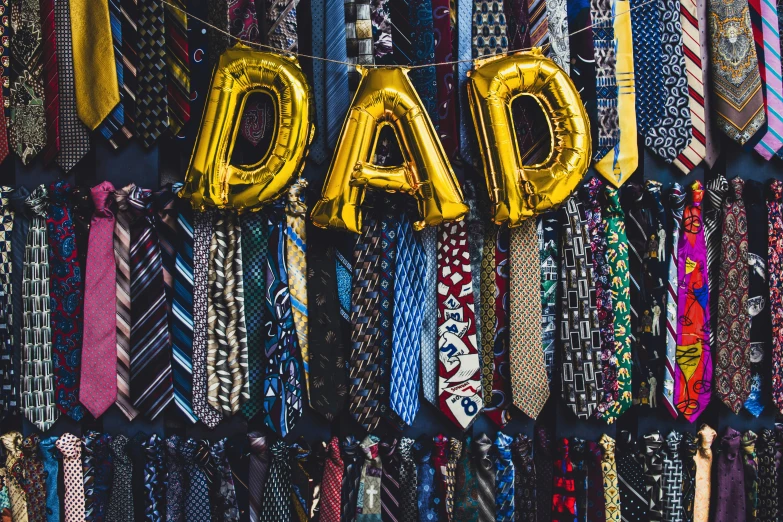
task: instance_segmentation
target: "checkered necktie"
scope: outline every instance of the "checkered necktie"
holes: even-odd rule
[[[18,414],[18,392],[14,348],[16,346],[14,338],[12,280],[13,265],[12,254],[12,236],[15,212],[10,204],[9,197],[14,189],[7,186],[0,186],[0,419],[4,420],[11,416]]]
[[[167,93],[166,50],[166,42],[163,1],[159,0],[137,0],[138,19],[137,23],[138,31],[137,51],[139,59],[136,90],[136,130],[146,147],[152,146],[168,126],[169,114]]]

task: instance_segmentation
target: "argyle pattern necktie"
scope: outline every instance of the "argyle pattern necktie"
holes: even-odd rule
[[[43,157],[46,165],[50,164],[59,152],[59,120],[58,69],[56,47],[54,0],[45,0],[40,3],[42,40],[42,58],[46,124],[46,144]],[[4,10],[3,14],[8,13]]]
[[[512,457],[511,445],[514,439],[510,436],[503,433],[499,432],[495,442],[495,447],[498,455],[495,463],[496,469],[496,478],[495,482],[496,490],[496,521],[513,522],[515,510],[515,491],[514,484],[515,468]]]
[[[613,148],[619,143],[618,89],[616,74],[616,60],[612,5],[611,0],[591,0],[590,8],[596,77],[596,99],[597,111],[598,143],[593,155],[594,161],[599,161]]]
[[[104,138],[111,140],[114,135],[121,130],[125,122],[125,111],[123,101],[125,95],[124,90],[124,68],[122,50],[123,43],[122,24],[121,0],[109,0],[108,2],[112,44],[115,62],[116,75],[119,93],[119,101],[99,126],[99,131]]]
[[[717,433],[709,425],[703,424],[698,433],[698,445],[696,454],[694,458],[696,464],[695,487],[695,492],[693,508],[693,522],[707,522],[709,519],[710,509],[713,456],[712,445]]]
[[[778,497],[779,481],[779,473],[776,464],[775,438],[772,430],[766,428],[761,431],[758,439],[757,448],[758,480],[759,478],[757,520],[775,520],[778,516],[779,501]]]
[[[242,258],[245,293],[245,318],[247,330],[249,396],[240,409],[249,421],[262,409],[262,389],[264,366],[264,353],[265,297],[266,270],[269,229],[267,225],[268,217],[263,213],[248,213],[239,216],[243,241],[242,248]]]
[[[116,349],[116,287],[117,271],[114,257],[113,240],[115,218],[110,206],[114,186],[107,180],[91,189],[96,209],[91,220],[88,252],[89,270],[85,274],[84,305],[84,341],[82,349],[81,385],[80,396],[81,402],[94,417],[98,418],[115,402],[117,394]]]
[[[152,146],[168,126],[169,118],[167,91],[167,77],[165,57],[166,53],[166,38],[164,20],[164,9],[162,0],[137,0],[138,18],[137,22],[138,32],[137,52],[139,58],[136,89],[136,107],[135,128],[146,148]]]
[[[760,38],[754,26],[754,37],[763,41],[763,49],[762,56],[758,56],[761,79],[763,86],[765,113],[767,120],[767,127],[761,139],[754,147],[755,151],[768,160],[783,147],[783,81],[778,73],[781,69],[780,53],[781,45],[780,34],[778,22],[778,11],[775,3],[765,0],[753,1],[748,5],[761,16],[762,22],[759,28],[762,34]]]
[[[678,296],[679,290],[678,267],[678,249],[679,239],[682,227],[682,218],[685,199],[685,195],[681,186],[676,182],[669,191],[669,210],[671,218],[671,242],[672,246],[668,267],[666,317],[666,359],[664,369],[663,392],[662,396],[664,405],[672,417],[676,418],[678,414],[674,398],[674,379],[676,364],[676,358],[678,318]]]
[[[719,281],[720,277],[722,244],[721,233],[723,222],[724,203],[729,192],[729,183],[725,176],[719,173],[716,177],[706,182],[706,190],[704,194],[706,201],[703,212],[704,235],[706,248],[708,276],[711,281]],[[710,296],[710,311],[716,315],[718,308],[718,292],[713,292]],[[710,329],[710,346],[716,346],[716,329]]]
[[[739,38],[746,42],[753,42],[748,3],[737,4],[720,0],[709,1],[711,61],[714,108],[716,125],[733,140],[743,146],[766,122],[762,86],[756,49],[754,45],[749,44],[738,52],[737,60],[727,61],[720,52]]]
[[[424,296],[424,250],[413,230],[410,219],[404,212],[397,222],[397,256],[395,266],[394,289],[393,342],[391,365],[390,405],[396,414],[409,426],[413,424],[419,409],[420,367],[420,358]]]
[[[165,56],[167,69],[167,100],[169,108],[168,113],[168,126],[172,134],[178,136],[190,119],[190,103],[191,95],[190,68],[188,38],[188,25],[187,8],[188,0],[170,0],[165,5],[165,16],[166,50]]]
[[[749,430],[742,434],[741,443],[744,467],[746,511],[749,518],[753,519],[757,516],[758,504],[758,489],[759,485],[758,476],[758,468],[756,450],[756,445],[757,435],[753,431]]]
[[[621,505],[622,520],[648,520],[649,514],[649,500],[645,492],[644,469],[643,458],[640,452],[636,441],[629,432],[623,430],[618,435],[616,454],[617,480]]]
[[[305,381],[309,397],[310,386],[309,367],[310,358],[309,349],[307,274],[308,269],[306,256],[307,246],[307,239],[305,221],[307,207],[304,200],[307,181],[299,178],[289,189],[286,210],[286,234],[285,251],[288,273],[290,299],[295,329],[301,355],[304,373],[303,377]]]
[[[769,280],[769,290],[770,308],[772,312],[772,396],[774,404],[783,414],[783,312],[781,308],[783,304],[783,278],[780,273],[783,268],[783,224],[783,182],[776,180],[770,183],[767,203],[768,221],[768,246],[767,269]]]
[[[327,450],[327,457],[324,467],[323,477],[321,483],[321,497],[319,515],[319,520],[323,522],[340,522],[341,500],[341,494],[340,490],[344,471],[344,466],[340,451],[339,440],[334,436],[329,443]]]
[[[717,355],[715,367],[715,377],[716,393],[721,399],[735,414],[739,412],[750,391],[750,321],[748,305],[749,272],[748,257],[748,227],[745,205],[742,198],[744,181],[738,177],[731,180],[732,194],[725,201],[723,210],[722,247],[718,305],[718,315],[716,339],[717,343]]]

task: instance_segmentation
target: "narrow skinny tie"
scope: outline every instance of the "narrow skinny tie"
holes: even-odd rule
[[[63,457],[63,473],[65,488],[64,500],[65,512],[64,522],[83,522],[85,518],[84,495],[84,486],[81,455],[81,439],[67,432],[57,440],[56,444]]]

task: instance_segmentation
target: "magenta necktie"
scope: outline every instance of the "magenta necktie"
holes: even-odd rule
[[[81,402],[97,419],[115,402],[117,392],[115,291],[116,273],[113,243],[113,235],[115,224],[114,214],[110,208],[114,186],[107,180],[91,189],[95,210],[91,220],[87,256],[84,301],[84,334],[82,354],[81,383]]]

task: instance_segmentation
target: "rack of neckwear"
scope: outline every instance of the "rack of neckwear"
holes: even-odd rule
[[[369,210],[360,236],[331,234],[307,224],[303,180],[292,185],[287,199],[262,212],[238,215],[231,211],[194,212],[171,185],[155,192],[131,185],[117,189],[106,181],[88,190],[59,181],[33,189],[1,187],[3,264],[0,268],[2,417],[19,413],[45,433],[62,414],[80,421],[88,411],[96,419],[115,403],[130,421],[140,414],[154,418],[167,408],[211,428],[233,415],[260,419],[272,431],[285,437],[301,418],[305,402],[329,421],[346,410],[370,433],[386,423],[400,430],[414,422],[423,397],[464,430],[482,413],[503,428],[516,408],[535,419],[550,395],[559,395],[576,416],[612,422],[631,407],[663,408],[694,423],[711,400],[720,401],[736,413],[744,408],[757,417],[766,406],[783,412],[783,317],[783,260],[783,181],[763,183],[716,177],[704,188],[694,181],[688,193],[675,184],[664,198],[659,182],[628,183],[620,191],[592,177],[557,210],[515,229],[485,225],[475,211],[467,221],[414,232],[407,212],[390,203]],[[541,344],[523,341],[540,331]]]
[[[509,436],[500,431],[493,442],[486,434],[463,440],[443,436],[381,440],[372,434],[361,441],[351,436],[310,445],[302,439],[291,444],[255,433],[235,436],[215,442],[138,433],[132,437],[88,432],[81,437],[70,434],[42,439],[37,434],[23,439],[17,431],[0,435],[5,451],[5,467],[0,468],[0,522],[51,522],[89,520],[99,522],[168,521],[281,522],[287,521],[358,522],[372,520],[504,522],[546,520],[595,522],[625,520],[666,522],[709,519],[716,522],[775,521],[779,513],[778,496],[783,480],[778,457],[783,446],[783,426],[742,434],[729,427],[721,437],[706,424],[697,433],[651,433],[636,441],[628,431],[620,432],[617,441],[604,434],[598,442],[575,438],[552,441],[544,428],[538,429],[533,441],[526,435]]]

